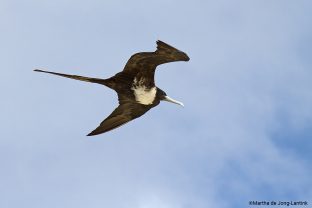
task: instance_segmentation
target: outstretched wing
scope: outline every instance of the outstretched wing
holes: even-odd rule
[[[91,136],[101,134],[109,131],[119,127],[124,124],[125,124],[130,121],[141,116],[147,112],[150,108],[151,107],[147,106],[137,103],[133,102],[130,100],[124,97],[119,95],[119,99],[120,105],[94,130],[86,136]]]
[[[138,73],[143,70],[148,71],[154,74],[154,72],[157,66],[161,64],[178,61],[189,61],[189,58],[186,53],[183,52],[159,40],[157,42],[157,50],[154,52],[145,52],[137,53],[131,56],[124,68],[123,72],[126,72],[134,75]]]

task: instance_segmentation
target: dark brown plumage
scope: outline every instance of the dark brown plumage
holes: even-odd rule
[[[82,81],[101,84],[106,86],[116,91],[118,95],[119,105],[97,128],[87,135],[90,136],[100,134],[116,128],[132,120],[141,116],[149,110],[159,104],[161,100],[167,101],[182,105],[183,104],[168,97],[164,91],[155,86],[154,76],[156,67],[161,64],[177,61],[189,61],[189,57],[183,52],[161,41],[157,41],[157,50],[154,52],[144,52],[133,54],[126,64],[123,70],[112,77],[107,79],[92,78],[45,71],[37,69],[33,71],[48,73]]]

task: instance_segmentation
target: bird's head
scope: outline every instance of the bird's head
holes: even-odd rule
[[[181,102],[173,99],[168,96],[167,95],[164,91],[158,88],[157,89],[157,96],[161,101],[165,101],[173,103],[180,105],[184,107],[184,104]]]

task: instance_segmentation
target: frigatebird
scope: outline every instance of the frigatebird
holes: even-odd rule
[[[154,76],[156,67],[161,64],[178,61],[189,61],[190,59],[187,54],[159,40],[157,42],[157,49],[153,52],[142,52],[132,55],[126,64],[123,70],[115,75],[107,79],[93,78],[47,71],[36,69],[33,71],[47,73],[73,79],[83,81],[100,84],[108,87],[116,91],[118,95],[119,105],[97,128],[86,136],[91,136],[101,134],[119,127],[124,124],[145,114],[147,111],[156,106],[162,101],[168,101],[183,106],[183,103],[180,102],[171,98],[162,90],[155,85]]]

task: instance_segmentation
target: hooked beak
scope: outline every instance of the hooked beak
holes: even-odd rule
[[[184,107],[184,104],[181,102],[173,99],[168,96],[164,96],[164,99],[163,100],[165,101],[174,103],[180,105]]]

